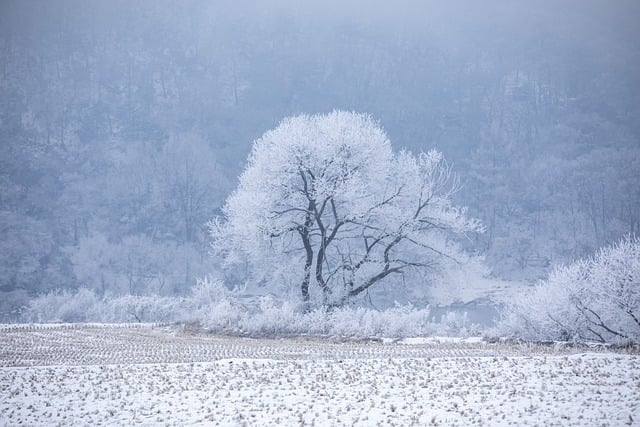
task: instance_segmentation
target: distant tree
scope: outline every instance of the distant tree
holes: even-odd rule
[[[102,165],[98,173],[91,175],[79,175],[67,181],[63,201],[76,218],[71,224],[74,238],[64,249],[78,284],[103,293],[127,293],[145,295],[156,293],[166,295],[186,292],[195,281],[195,277],[211,273],[206,224],[212,211],[218,210],[230,185],[220,171],[220,164],[216,153],[205,139],[193,134],[170,135],[165,144],[140,142],[116,143],[79,163],[82,169],[92,164]]]
[[[182,134],[171,137],[163,149],[156,163],[155,172],[160,190],[160,197],[164,203],[164,211],[161,217],[171,219],[176,222],[169,225],[176,240],[183,242],[204,242],[206,233],[205,225],[212,211],[219,208],[224,201],[224,196],[231,186],[230,181],[222,172],[220,161],[208,141],[198,135]]]
[[[385,132],[367,115],[338,111],[325,115],[302,115],[285,119],[275,128],[256,140],[238,187],[225,203],[223,218],[216,218],[210,224],[215,248],[229,262],[247,260],[255,280],[274,290],[283,284],[296,291],[304,302],[333,306],[343,305],[379,283],[416,273],[424,280],[426,275],[437,272],[444,264],[460,262],[464,257],[452,237],[482,230],[479,222],[466,217],[465,209],[452,205],[451,196],[459,187],[457,179],[439,151],[434,150],[415,156],[407,152],[394,153]]]

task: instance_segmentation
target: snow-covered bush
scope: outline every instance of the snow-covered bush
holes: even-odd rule
[[[342,308],[331,313],[328,320],[329,329],[336,335],[345,336],[376,336],[395,337],[422,336],[431,332],[431,328],[428,327],[430,310],[426,309],[416,309],[411,306],[398,306],[380,312],[364,308]]]
[[[628,237],[613,245],[602,249],[592,257],[578,261],[568,266],[562,266],[555,269],[546,281],[539,283],[536,287],[507,306],[497,329],[497,333],[511,335],[522,339],[539,340],[559,340],[592,341],[611,343],[640,342],[640,237]]]
[[[445,312],[447,313],[442,314],[439,320],[433,320],[431,324],[436,328],[432,334],[432,335],[445,336],[460,336],[464,337],[469,336],[476,336],[481,334],[482,330],[482,326],[470,322],[466,312],[452,311]]]
[[[243,316],[247,309],[238,296],[228,289],[222,282],[208,278],[198,280],[187,299],[190,312],[182,317],[186,320],[200,323],[210,330],[228,333],[236,333],[240,332],[240,327]]]
[[[455,336],[478,335],[479,329],[469,324],[463,314],[447,313],[438,321],[431,317],[429,308],[419,309],[409,305],[399,305],[382,311],[350,306],[330,309],[322,306],[312,310],[304,310],[304,305],[292,303],[289,299],[278,300],[271,296],[248,298],[227,289],[221,282],[209,279],[199,280],[187,297],[136,296],[128,295],[100,297],[91,290],[82,289],[75,293],[66,291],[46,294],[32,300],[23,317],[24,322],[107,322],[112,323],[131,322],[196,323],[204,330],[219,334],[268,337],[299,335],[329,336],[359,339],[377,337],[397,338],[440,335]]]
[[[187,313],[185,309],[188,305],[188,300],[184,298],[180,297],[144,296],[132,295],[124,295],[112,298],[105,298],[100,301],[101,313],[94,321],[118,323],[121,322],[174,322],[186,320],[184,317]]]
[[[216,310],[212,310],[213,318],[205,316],[201,320],[201,325],[207,330],[219,333],[261,336],[312,335],[362,339],[378,337],[397,338],[428,336],[468,336],[480,334],[480,328],[467,322],[465,314],[451,313],[444,314],[439,321],[431,317],[429,308],[418,309],[409,305],[398,306],[381,311],[360,307],[342,307],[329,309],[325,307],[319,307],[312,310],[303,311],[300,306],[293,304],[289,301],[279,302],[271,298],[262,298],[258,304],[244,306],[245,311],[240,312],[236,318],[237,326],[217,321]]]
[[[113,323],[132,322],[173,322],[185,320],[184,315],[188,312],[186,308],[188,300],[179,297],[143,296],[126,295],[101,297],[92,290],[83,288],[76,291],[64,290],[65,291],[56,290],[30,300],[22,315],[22,320],[29,322],[109,322]]]
[[[76,291],[70,290],[54,290],[31,300],[29,302],[22,314],[23,320],[31,322],[79,322],[92,321],[99,316],[101,302],[99,297],[91,290],[85,288],[81,288]]]

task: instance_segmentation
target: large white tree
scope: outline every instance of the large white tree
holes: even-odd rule
[[[482,230],[479,222],[466,216],[465,209],[452,205],[451,196],[458,188],[458,181],[440,152],[433,150],[415,156],[405,150],[395,154],[383,129],[367,115],[340,111],[323,115],[302,115],[285,119],[278,126],[255,141],[245,170],[240,178],[238,187],[228,199],[224,208],[224,216],[211,221],[213,246],[228,262],[239,261],[247,263],[253,280],[266,286],[273,292],[294,291],[304,302],[332,306],[343,305],[381,282],[393,284],[411,276],[414,283],[424,286],[428,276],[439,271],[444,264],[454,265],[465,257],[455,242],[455,237]]]

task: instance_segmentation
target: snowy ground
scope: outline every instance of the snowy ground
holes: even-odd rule
[[[0,326],[0,425],[42,425],[129,424],[162,425],[215,424],[226,425],[476,425],[640,425],[640,355],[587,351],[580,349],[481,343],[475,340],[407,340],[403,342],[343,342],[312,339],[263,340],[216,337],[188,333],[175,328],[143,326],[71,325],[44,325],[36,326]]]

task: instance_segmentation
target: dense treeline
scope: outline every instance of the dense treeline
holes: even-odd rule
[[[454,162],[464,187],[457,196],[488,229],[467,248],[484,252],[496,276],[531,279],[542,276],[552,265],[579,257],[640,228],[640,99],[638,7],[634,2],[585,2],[577,11],[573,2],[529,5],[506,2],[446,6],[407,1],[392,9],[364,2],[327,5],[327,9],[291,2],[92,2],[4,2],[0,7],[0,289],[33,292],[84,285],[101,292],[181,294],[198,276],[217,271],[216,260],[209,257],[205,223],[214,216],[235,184],[253,140],[287,116],[302,112],[328,112],[335,108],[368,112],[379,118],[396,146],[419,151],[436,147]]]

